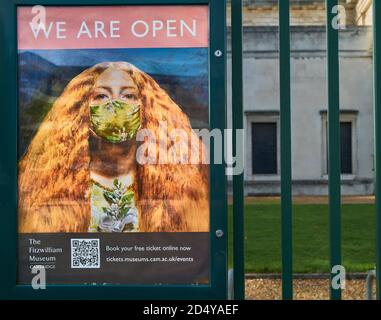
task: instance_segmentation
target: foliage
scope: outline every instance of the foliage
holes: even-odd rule
[[[110,207],[103,207],[103,211],[108,215],[117,220],[121,220],[124,218],[131,207],[133,198],[134,196],[134,192],[126,187],[116,178],[113,183],[113,189],[110,191],[104,190],[103,195],[105,199],[108,203]]]

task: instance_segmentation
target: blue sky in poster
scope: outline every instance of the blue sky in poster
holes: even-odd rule
[[[92,66],[98,63],[106,61],[126,61],[131,63],[140,69],[150,74],[161,74],[171,76],[186,76],[199,77],[207,76],[208,72],[208,48],[141,48],[137,49],[85,49],[45,50],[27,50],[29,51],[20,50],[18,53],[31,52],[52,63],[58,66]]]

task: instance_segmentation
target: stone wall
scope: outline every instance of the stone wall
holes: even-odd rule
[[[297,195],[327,195],[326,146],[324,124],[327,106],[326,37],[324,26],[292,26],[291,34],[292,141],[293,192]],[[373,194],[373,152],[372,57],[371,52],[372,30],[368,27],[352,27],[340,32],[340,81],[342,121],[353,121],[353,174],[343,176],[342,189],[344,195]],[[251,122],[261,121],[267,117],[268,122],[279,121],[279,77],[278,28],[274,26],[244,27],[244,93],[246,138],[245,147],[246,174],[245,172],[246,194],[279,194],[280,178],[279,173],[274,175],[251,175]],[[228,54],[228,119],[231,126],[231,83],[230,48]]]
[[[367,26],[372,25],[372,0],[357,0],[351,2],[356,2],[356,6],[355,8],[356,13],[355,20],[357,25],[362,25]]]
[[[243,24],[246,26],[259,26],[268,25],[266,26],[278,25],[278,0],[243,0]],[[326,21],[325,0],[290,0],[290,13],[291,25],[325,25]],[[371,6],[372,0],[341,0],[340,4],[346,8],[346,25],[350,26],[359,25],[371,25],[372,21]],[[228,5],[228,23],[230,26],[230,5]]]

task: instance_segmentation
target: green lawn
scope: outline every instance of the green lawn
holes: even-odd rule
[[[280,239],[280,205],[276,203],[260,203],[256,204],[246,204],[245,209],[245,266],[246,272],[281,272],[280,255],[281,250]],[[293,268],[294,272],[329,272],[328,206],[323,204],[299,204],[293,206],[293,245],[294,249]],[[347,272],[364,272],[374,267],[375,257],[375,210],[373,204],[343,204],[342,209],[342,242],[343,264]],[[229,252],[232,252],[232,223],[229,223],[230,228],[229,233]],[[232,207],[229,205],[229,222],[232,218]],[[229,253],[229,265],[231,266],[232,257]]]

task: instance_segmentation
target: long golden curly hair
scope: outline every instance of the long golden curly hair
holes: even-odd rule
[[[141,232],[207,232],[209,228],[209,175],[208,166],[200,162],[206,152],[204,145],[192,130],[188,117],[181,109],[152,78],[129,63],[123,62],[105,62],[88,69],[72,79],[44,119],[19,164],[19,212],[18,227],[20,233],[57,232],[87,232],[91,217],[90,194],[90,160],[89,143],[90,127],[89,104],[96,79],[109,67],[117,68],[128,73],[136,84],[142,101],[141,114],[141,129],[147,129],[156,134],[159,130],[159,121],[165,121],[169,133],[171,129],[184,129],[191,138],[199,140],[200,163],[187,164],[153,164],[137,165],[136,174],[136,191],[139,216],[139,228]],[[157,140],[157,150],[171,147]]]

